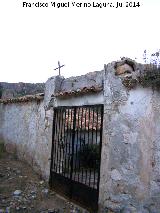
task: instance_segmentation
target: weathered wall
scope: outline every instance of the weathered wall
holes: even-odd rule
[[[73,77],[68,78],[63,80],[61,86],[61,91],[65,91],[81,89],[81,88],[95,86],[103,86],[103,80],[104,72],[103,70],[101,71],[91,72],[85,75]]]
[[[160,116],[159,112],[160,108],[160,92],[154,91],[150,88],[144,88],[139,85],[130,90],[123,86],[122,82],[119,76],[115,76],[114,63],[110,63],[105,68],[104,93],[105,104],[104,105],[104,124],[101,169],[100,192],[99,203],[100,211],[104,213],[107,208],[116,212],[131,212],[148,213],[146,212],[156,213],[160,213],[160,133]]]
[[[107,208],[116,212],[129,213],[160,213],[160,112],[160,91],[149,88],[143,88],[137,81],[137,76],[143,67],[139,65],[134,65],[132,62],[126,65],[120,62],[118,66],[115,62],[106,65],[104,71],[91,73],[84,76],[65,79],[61,77],[52,77],[46,83],[44,101],[35,101],[24,103],[0,104],[0,137],[3,137],[7,143],[16,143],[18,154],[21,158],[27,160],[33,167],[47,178],[49,177],[49,160],[51,151],[53,107],[59,106],[93,104],[104,103],[103,141],[102,144],[101,167],[99,199],[99,212],[107,212]],[[80,96],[76,95],[72,96],[71,90],[82,91],[86,87],[92,87],[103,87],[103,90],[96,93],[84,94]],[[61,91],[68,95],[62,98],[56,95]]]
[[[15,149],[20,159],[23,159],[33,166],[34,169],[45,178],[48,179],[50,171],[50,159],[52,139],[53,108],[50,105],[51,95],[55,93],[59,88],[60,85],[63,78],[58,76],[54,76],[56,77],[49,78],[45,86],[45,93],[44,100],[39,101],[35,100],[24,102],[10,103],[0,104],[0,137],[6,142],[7,148],[11,151]]]
[[[101,92],[95,95],[96,94],[89,94],[83,95],[83,98],[82,96],[72,97],[67,98],[63,99],[59,98],[56,98],[56,101],[55,106],[77,106],[88,105],[103,104],[104,102],[103,92]]]
[[[44,178],[48,179],[50,170],[50,159],[52,139],[53,107],[59,106],[92,104],[103,103],[103,93],[101,92],[97,95],[87,94],[82,97],[67,97],[64,99],[59,98],[54,96],[54,94],[61,91],[65,88],[65,91],[68,91],[78,89],[85,87],[89,85],[98,85],[102,86],[102,78],[98,78],[103,74],[97,72],[93,73],[87,74],[87,81],[84,82],[85,76],[78,78],[76,87],[71,84],[73,79],[64,79],[63,77],[57,76],[49,78],[45,85],[45,93],[44,100],[38,101],[34,100],[25,102],[9,102],[4,104],[0,102],[0,139],[4,140],[9,150],[13,152],[15,148],[20,159],[23,159],[33,166],[34,169],[41,174]],[[88,82],[94,79],[94,83],[92,84]],[[83,82],[83,87],[80,83]]]
[[[38,172],[44,177],[49,177],[49,163],[48,159],[50,158],[51,143],[52,129],[52,124],[53,110],[47,111],[47,115],[44,109],[44,105],[43,101],[39,102],[33,101],[32,102],[11,104],[1,104],[0,107],[1,118],[0,121],[0,135],[8,145],[13,147],[14,143],[16,146],[17,153],[20,159],[23,159],[33,166],[34,169]]]

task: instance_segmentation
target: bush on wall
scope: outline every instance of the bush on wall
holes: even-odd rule
[[[152,65],[151,65],[145,70],[144,71],[140,76],[139,79],[140,84],[143,86],[151,86],[155,88],[160,88],[160,68],[158,68]]]

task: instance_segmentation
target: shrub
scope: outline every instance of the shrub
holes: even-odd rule
[[[90,168],[97,169],[99,168],[100,160],[100,145],[98,144],[86,144],[82,146],[78,153],[80,162],[82,167],[86,168]]]
[[[0,159],[5,151],[4,143],[1,139],[0,142]]]
[[[150,67],[150,69],[149,70],[145,70],[143,74],[140,75],[139,82],[144,86],[151,86],[155,88],[160,88],[160,68],[156,68],[154,65],[154,67]]]
[[[0,99],[1,99],[3,91],[3,89],[0,85]]]

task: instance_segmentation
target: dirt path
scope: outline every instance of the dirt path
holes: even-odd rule
[[[47,183],[40,179],[40,177],[33,171],[31,167],[15,158],[15,156],[5,153],[4,152],[0,159],[0,213],[13,213],[17,212],[22,213],[88,213],[87,211],[76,206],[59,197],[57,194],[49,190]]]

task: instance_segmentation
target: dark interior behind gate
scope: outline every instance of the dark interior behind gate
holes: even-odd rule
[[[97,211],[98,205],[99,180],[100,176],[100,161],[101,153],[102,135],[103,113],[103,105],[95,105],[91,106],[65,107],[60,107],[54,108],[53,129],[52,147],[51,158],[50,183],[50,187],[59,193],[63,195],[85,207],[95,212]]]

